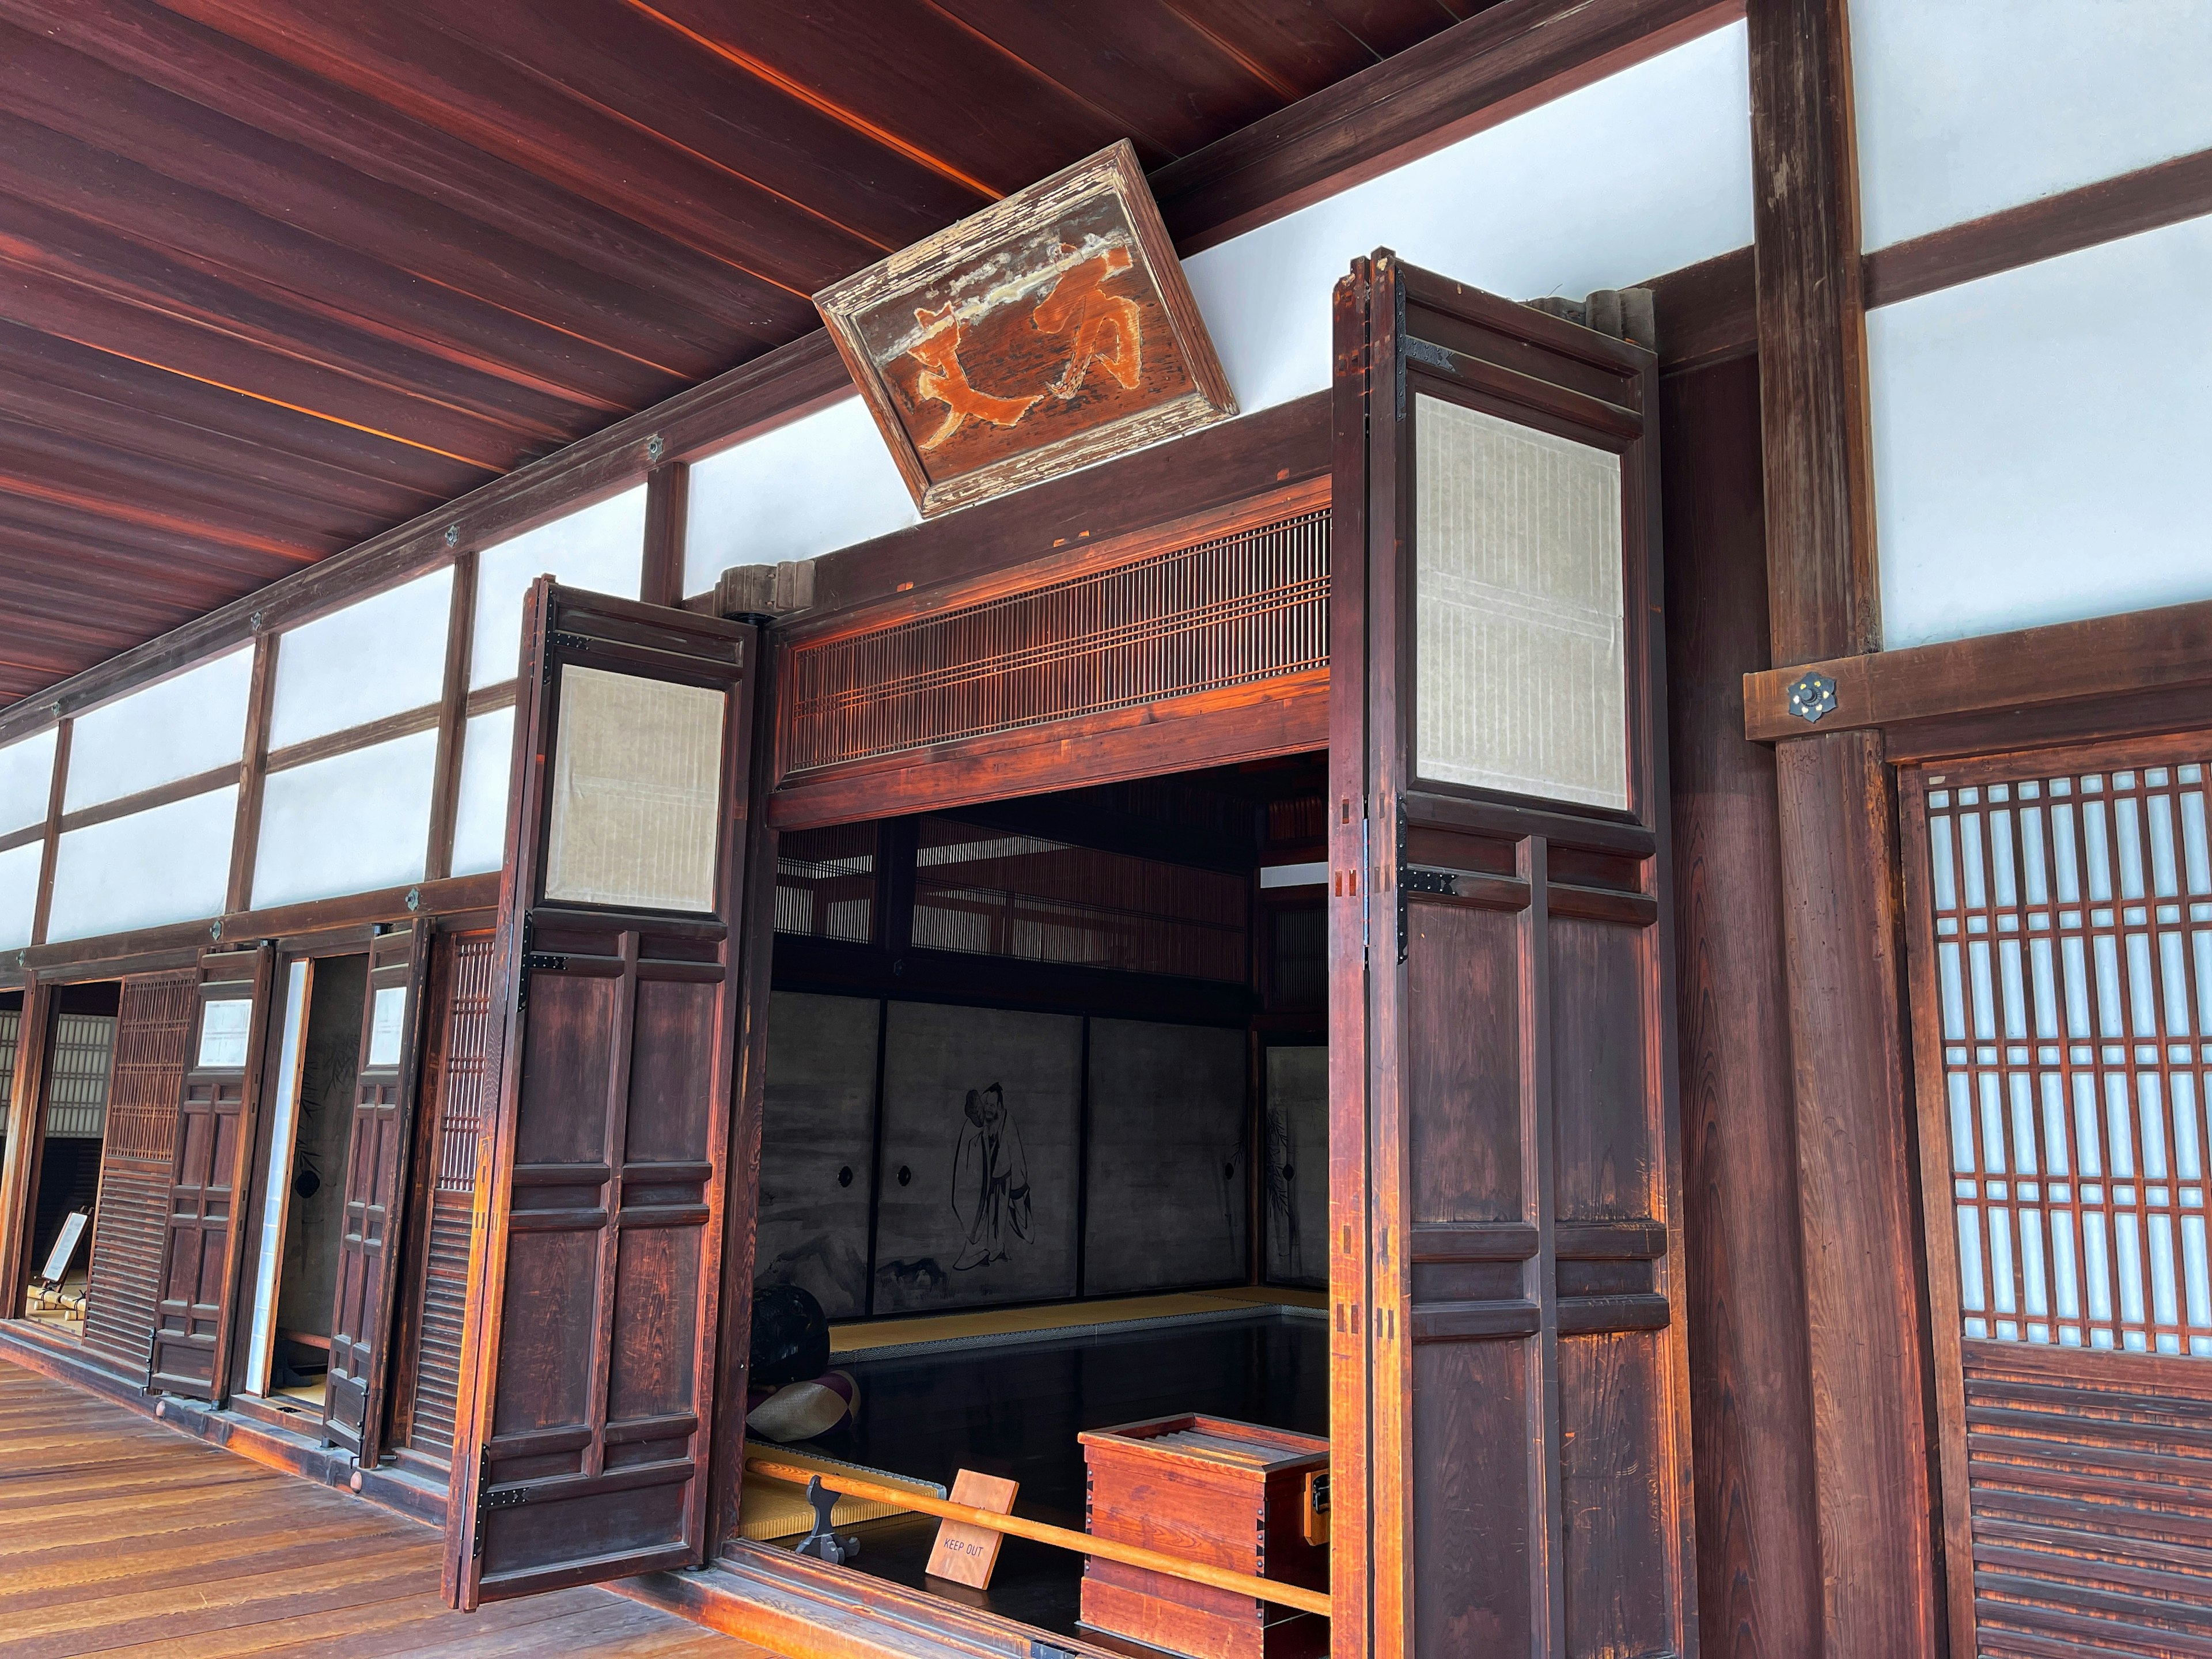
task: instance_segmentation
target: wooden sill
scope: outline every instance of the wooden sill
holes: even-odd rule
[[[609,1585],[617,1593],[798,1659],[908,1659],[923,1651],[989,1659],[1028,1659],[1055,1653],[1069,1659],[1118,1659],[1116,1656],[1073,1638],[1052,1635],[1003,1617],[973,1610],[899,1584],[757,1543],[741,1541],[729,1545],[721,1559],[702,1570],[646,1575]]]

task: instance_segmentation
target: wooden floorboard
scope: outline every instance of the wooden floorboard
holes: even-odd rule
[[[653,1659],[766,1659],[766,1651],[595,1588],[574,1589],[491,1605],[472,1615],[449,1612],[439,1599],[441,1535],[397,1511],[243,1461],[84,1391],[0,1361],[0,1647],[13,1659],[98,1654],[197,1659],[201,1656],[329,1654],[335,1644],[351,1659],[437,1655],[484,1659],[504,1655],[651,1656]]]

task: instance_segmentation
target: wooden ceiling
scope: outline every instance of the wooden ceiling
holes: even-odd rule
[[[1153,167],[1189,153],[1481,9],[1485,0],[0,0],[0,702],[27,695],[817,326],[808,295],[1121,136]]]

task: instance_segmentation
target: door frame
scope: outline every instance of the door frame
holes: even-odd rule
[[[271,991],[262,1052],[256,1060],[260,1083],[251,1145],[243,1149],[248,1167],[240,1200],[245,1214],[239,1245],[239,1267],[229,1317],[232,1331],[225,1390],[218,1402],[235,1403],[241,1399],[265,1403],[266,1396],[250,1389],[246,1371],[256,1318],[250,1265],[258,1255],[270,1178],[277,1089],[281,1089],[285,988],[292,965],[354,955],[367,956],[378,924],[356,924],[278,938],[272,941]],[[311,964],[305,1006],[312,1010],[313,976]],[[306,1431],[285,1412],[283,1425],[295,1432]],[[281,1295],[281,1255],[276,1291]]]

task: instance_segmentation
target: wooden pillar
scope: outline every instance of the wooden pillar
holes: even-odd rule
[[[1942,1602],[1929,1438],[1929,1366],[1920,1254],[1898,908],[1894,791],[1877,733],[1809,732],[1777,744],[1776,768],[1789,988],[1826,1655],[1890,1659],[1942,1651]],[[1847,25],[1843,0],[1750,0],[1748,13],[1770,635],[1777,666],[1879,648],[1880,625],[1867,426],[1864,325]]]
[[[1700,1639],[1702,1650],[1737,1659],[1797,1659],[1820,1650],[1820,1558],[1814,1506],[1811,1385],[1808,1362],[1774,753],[1745,738],[1742,674],[1768,665],[1758,364],[1748,357],[1665,379],[1662,407],[1674,895]]]

